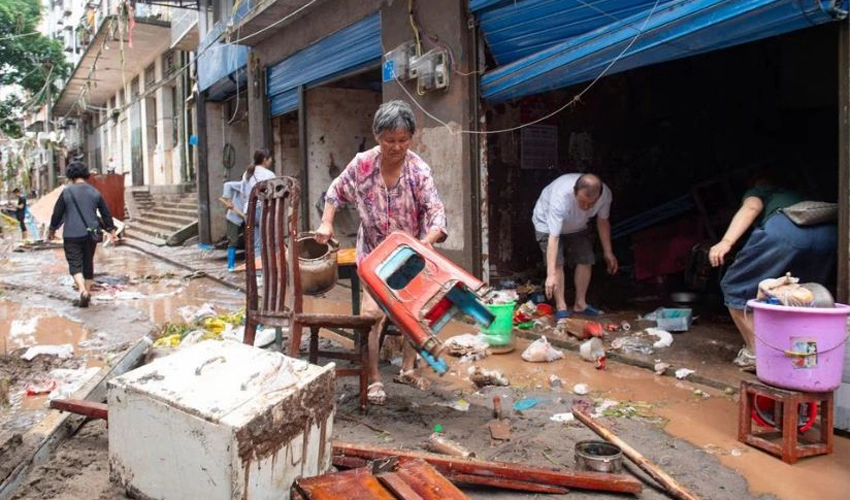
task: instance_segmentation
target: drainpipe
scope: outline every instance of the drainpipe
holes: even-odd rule
[[[838,42],[838,79],[839,143],[838,161],[839,183],[838,197],[839,211],[838,229],[837,292],[837,301],[845,304],[850,296],[850,18],[841,21]]]
[[[484,232],[488,230],[488,223],[486,159],[486,150],[487,145],[486,136],[479,134],[469,134],[470,140],[470,159],[471,205],[472,215],[471,219],[472,241],[472,273],[487,283],[489,279],[489,265],[484,244],[488,239]],[[470,12],[468,19],[468,29],[471,58],[469,111],[474,130],[479,130],[481,126],[479,79],[478,73],[479,61],[479,45],[477,21]]]
[[[299,144],[301,163],[301,209],[302,231],[310,231],[309,177],[308,144],[307,123],[305,95],[305,88],[303,85],[298,87],[298,110],[299,132]]]
[[[212,244],[211,237],[210,204],[208,156],[207,124],[206,91],[198,93],[196,102],[197,122],[197,128],[195,132],[198,138],[197,151],[197,185],[199,205],[198,210],[198,222],[199,242],[203,244]]]

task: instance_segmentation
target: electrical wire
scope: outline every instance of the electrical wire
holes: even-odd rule
[[[258,35],[288,20],[313,4],[319,0],[310,0],[309,2],[286,16],[263,28],[253,33],[247,35],[241,38],[238,38],[229,43],[239,44],[238,43]]]
[[[518,126],[504,129],[490,131],[468,130],[463,129],[457,130],[447,123],[432,114],[410,93],[402,82],[397,78],[393,78],[402,90],[424,114],[441,125],[448,129],[451,135],[469,134],[482,135],[491,135],[516,131],[542,122],[556,115],[571,106],[575,105],[612,68],[632,46],[643,33],[649,21],[654,14],[661,0],[656,0],[652,8],[647,16],[644,20],[638,32],[631,40],[628,44],[591,82],[568,102],[554,111],[542,117]]]
[[[0,41],[4,41],[24,37],[36,35],[40,34],[42,32],[36,31],[32,32],[23,34],[11,35],[4,37],[0,38]]]

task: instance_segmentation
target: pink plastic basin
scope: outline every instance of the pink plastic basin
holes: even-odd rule
[[[754,309],[754,328],[756,340],[755,348],[757,376],[761,381],[777,387],[808,392],[826,392],[836,390],[841,384],[847,334],[847,318],[850,313],[850,305],[836,304],[834,308],[791,307],[767,304],[751,300],[747,305]]]

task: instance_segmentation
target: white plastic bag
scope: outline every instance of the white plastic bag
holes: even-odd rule
[[[522,354],[522,358],[526,361],[531,362],[550,362],[564,357],[563,353],[551,346],[545,336],[533,341]]]

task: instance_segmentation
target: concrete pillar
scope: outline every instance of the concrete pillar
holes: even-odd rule
[[[156,101],[157,111],[157,156],[159,163],[157,170],[159,170],[162,183],[166,185],[172,185],[178,183],[180,179],[179,172],[175,173],[172,160],[174,143],[173,138],[173,99],[172,86],[166,85],[159,88],[155,93],[157,97]],[[161,80],[162,75],[158,76]]]
[[[406,82],[403,90],[396,81],[383,83],[383,101],[401,99],[410,102],[416,113],[418,129],[411,149],[417,153],[430,165],[438,191],[446,206],[449,228],[449,238],[439,246],[441,251],[468,270],[474,271],[481,256],[473,253],[474,242],[480,242],[481,234],[475,230],[480,226],[472,223],[472,217],[479,217],[479,209],[474,200],[478,192],[478,175],[473,175],[472,168],[477,168],[477,151],[472,151],[469,134],[453,133],[451,129],[475,129],[477,125],[469,107],[470,79],[452,73],[448,89],[429,92],[422,96],[417,95],[415,82]],[[470,48],[465,2],[461,0],[434,0],[417,3],[417,19],[427,31],[452,48],[456,63],[462,71],[468,72]],[[381,8],[383,46],[388,51],[413,38],[406,2],[394,2]],[[448,127],[425,115],[413,101],[414,100],[447,125]],[[422,53],[431,47],[423,42]]]

